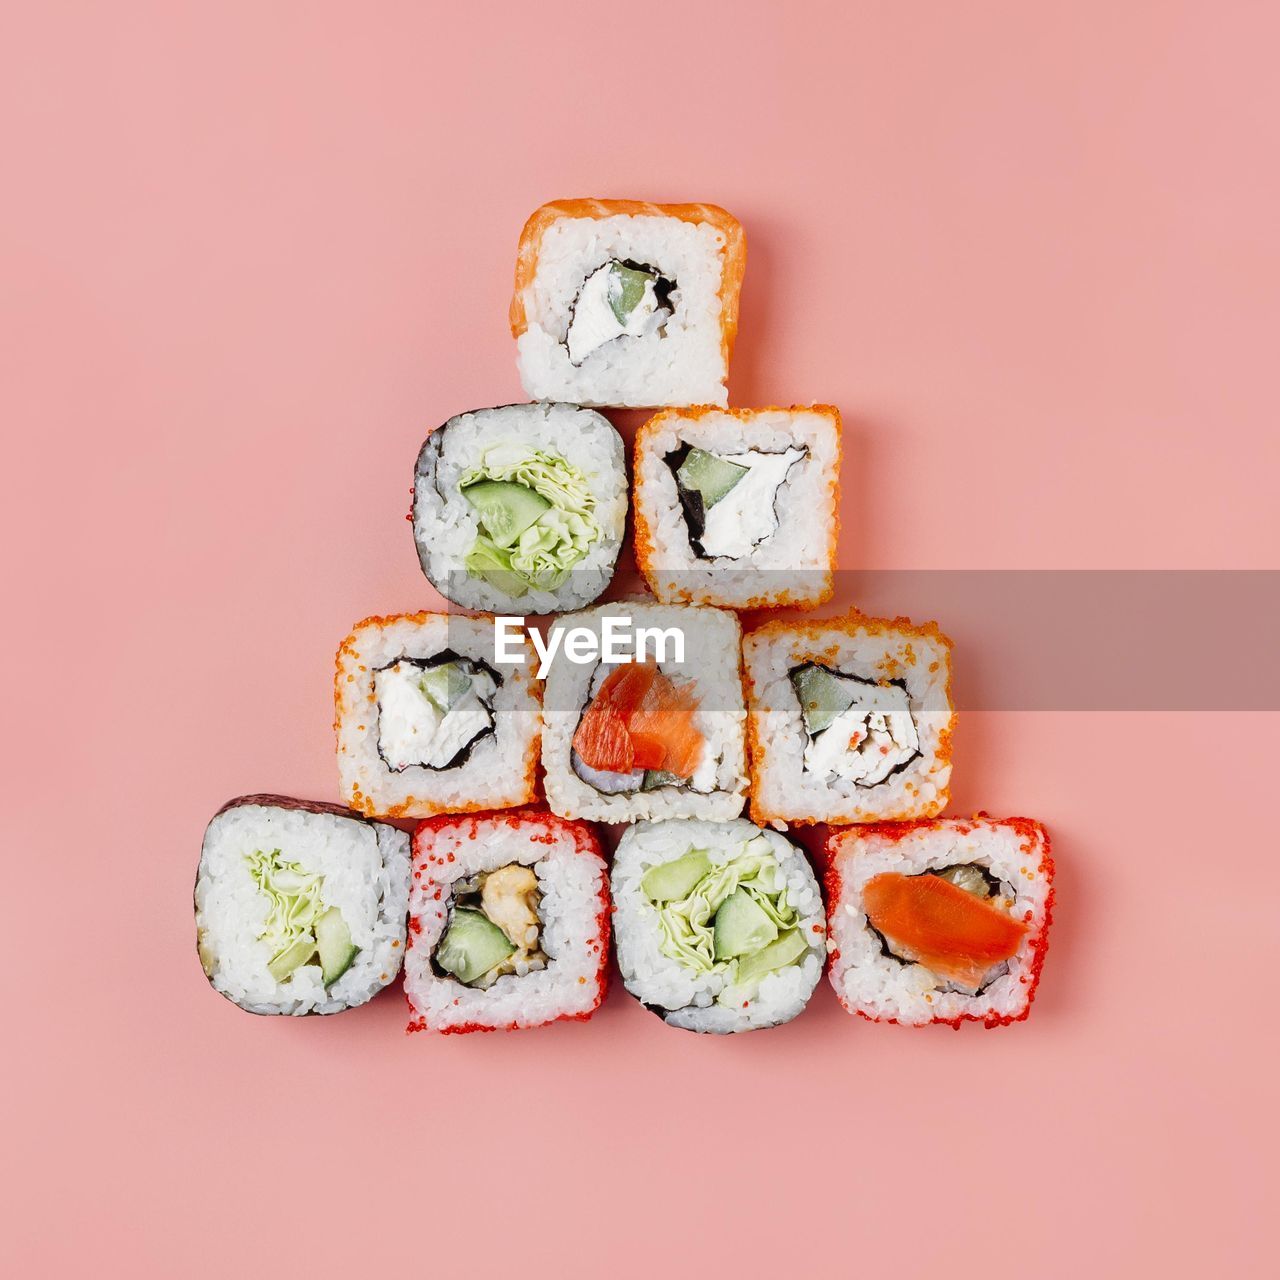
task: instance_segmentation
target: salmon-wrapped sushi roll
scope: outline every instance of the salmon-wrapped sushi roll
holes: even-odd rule
[[[544,204],[526,222],[519,244],[511,318],[521,380],[529,397],[584,405],[630,407],[727,403],[726,380],[737,324],[739,291],[745,264],[745,240],[740,223],[723,209],[707,204],[662,205],[630,200],[571,199]]]
[[[972,819],[948,819],[850,828],[829,837],[827,881],[831,959],[830,980],[846,1009],[869,1019],[915,1025],[977,1021],[994,1028],[1027,1017],[1046,954],[1054,894],[1049,837],[1041,824],[1025,818],[994,819],[981,814]]]
[[[421,823],[414,835],[408,949],[405,961],[405,990],[413,1016],[408,1029],[447,1032],[527,1028],[562,1019],[587,1019],[598,1006],[606,989],[609,934],[608,876],[594,829],[588,823],[567,821],[541,811],[518,811],[438,818]]]

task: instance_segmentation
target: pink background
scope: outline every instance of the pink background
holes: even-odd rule
[[[962,720],[952,811],[1022,812],[1047,821],[1057,841],[1061,902],[1041,994],[1029,1023],[995,1033],[875,1027],[844,1015],[825,982],[802,1018],[780,1031],[717,1041],[668,1031],[617,988],[594,1023],[514,1035],[408,1039],[398,991],[337,1019],[248,1018],[208,990],[194,954],[190,891],[203,825],[228,796],[257,789],[335,798],[330,669],[336,641],[362,615],[431,606],[404,520],[414,454],[427,430],[459,410],[521,398],[505,316],[517,233],[543,199],[590,194],[720,202],[743,219],[750,242],[733,402],[835,401],[847,416],[845,567],[1276,567],[1279,23],[1267,4],[558,5],[554,22],[526,7],[254,3],[11,6],[0,31],[4,187],[0,231],[8,580],[3,909],[8,1055],[0,1259],[19,1276],[885,1274],[896,1276],[1260,1275],[1274,1202],[1276,916],[1273,715],[978,714]]]

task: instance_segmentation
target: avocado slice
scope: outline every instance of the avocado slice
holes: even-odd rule
[[[738,961],[735,982],[738,986],[757,982],[769,973],[784,968],[799,959],[809,947],[799,930],[793,929],[781,935],[775,940],[754,953],[744,956]]]
[[[708,452],[692,447],[676,472],[677,481],[684,489],[698,492],[701,496],[704,509],[708,509],[727,495],[748,472],[748,467],[725,461]]]
[[[759,951],[777,938],[779,931],[771,919],[746,890],[738,889],[722,902],[716,914],[714,924],[714,955],[716,960],[732,959]]]
[[[852,705],[855,695],[848,682],[823,667],[810,664],[791,671],[790,677],[798,699],[807,731],[812,735],[827,729],[834,719]]]
[[[449,662],[425,670],[419,683],[422,693],[443,715],[472,687],[470,678],[458,663]]]
[[[504,932],[479,911],[466,908],[456,908],[435,955],[437,964],[464,984],[471,984],[507,959],[516,949]]]
[[[316,938],[309,933],[304,933],[292,944],[268,963],[268,970],[274,980],[281,983],[289,978],[295,970],[309,961],[316,951]]]
[[[530,487],[514,482],[506,481],[482,480],[463,488],[461,493],[477,511],[479,522],[496,547],[505,549],[513,545],[522,533],[536,522],[553,504]]]
[[[650,868],[641,879],[641,888],[647,898],[654,903],[680,900],[686,897],[703,877],[709,872],[711,865],[708,853],[703,850],[694,849],[679,858]]]
[[[324,985],[327,989],[349,969],[360,949],[352,943],[350,931],[338,907],[329,907],[315,922],[316,945],[321,966]]]

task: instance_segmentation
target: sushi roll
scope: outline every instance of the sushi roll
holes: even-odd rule
[[[563,820],[545,812],[517,811],[431,819],[419,825],[413,837],[413,866],[405,988],[412,1015],[409,1031],[459,1032],[536,1027],[560,1019],[588,1019],[603,999],[607,983],[609,908],[607,872],[597,836],[590,824]]]
[[[610,583],[624,533],[627,505],[627,481],[622,439],[602,414],[564,404],[528,404],[478,410],[453,417],[429,435],[419,454],[415,470],[412,522],[420,564],[427,578],[443,596],[464,608],[508,614],[543,614],[581,607],[594,601]]]
[[[363,1004],[398,975],[404,953],[409,873],[409,836],[388,824],[369,821],[340,807],[268,795],[250,795],[230,801],[210,821],[204,837],[194,894],[198,954],[206,976],[217,991],[245,1011],[260,1014],[330,1014]]]
[[[846,1009],[871,1020],[916,1025],[978,1021],[991,1028],[1026,1018],[1034,996],[1045,956],[1054,897],[1053,866],[1048,835],[1041,824],[1025,818],[993,819],[982,814],[971,819],[944,819],[898,824],[876,824],[837,832],[829,838],[827,883],[832,984]]]
[[[625,200],[578,199],[546,203],[527,220],[519,244],[511,318],[521,381],[529,397],[601,406],[632,407],[727,403],[726,378],[737,325],[739,292],[745,264],[745,240],[740,223],[720,207],[700,204],[661,205]]]
[[[640,428],[635,443],[635,543],[638,565],[660,601],[720,604],[737,608],[817,605],[832,595],[837,536],[841,428],[838,410],[830,406],[802,408],[663,410]]]
[[[950,690],[950,642],[932,622],[916,627],[906,619],[884,620],[855,615],[812,622],[771,622],[748,634],[744,643],[752,779],[751,812],[756,822],[852,823],[933,817],[946,806],[951,768],[951,739],[955,717]]]
[[[556,630],[595,638],[602,657],[571,663],[563,649],[553,661],[546,680],[543,749],[544,783],[549,807],[562,816],[616,822],[673,817],[694,817],[717,821],[735,818],[743,809],[746,787],[744,724],[745,717],[740,670],[740,626],[733,613],[711,608],[618,603],[556,620],[549,641],[557,646]],[[616,626],[623,634],[660,636],[629,660],[607,661],[607,628]]]
[[[725,823],[679,820],[637,824],[626,831],[616,851],[611,871],[617,958],[627,990],[671,1026],[699,1032],[732,1033],[768,1027],[789,1021],[803,1010],[824,970],[826,934],[821,893],[805,855],[784,837],[742,819]]]
[[[425,613],[369,618],[358,624],[338,649],[335,684],[337,751],[342,796],[353,809],[370,816],[410,817],[520,805],[535,799],[537,754],[541,729],[540,688],[531,676],[533,654],[526,641],[519,641],[524,663],[497,661],[493,626],[489,620]]]

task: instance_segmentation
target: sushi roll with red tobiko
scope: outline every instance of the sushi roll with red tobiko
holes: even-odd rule
[[[409,1029],[449,1032],[527,1028],[559,1020],[589,1018],[602,1000],[606,987],[609,932],[608,878],[598,838],[590,823],[562,819],[542,811],[517,811],[434,818],[419,825],[413,837],[408,954],[405,961],[405,990],[412,1013]]]
[[[1049,837],[1041,824],[1025,818],[993,819],[982,814],[970,819],[943,819],[897,824],[873,824],[832,834],[828,842],[829,868],[827,874],[832,984],[847,1010],[872,1020],[915,1025],[979,1021],[991,1028],[1027,1017],[1047,949],[1054,894]]]

